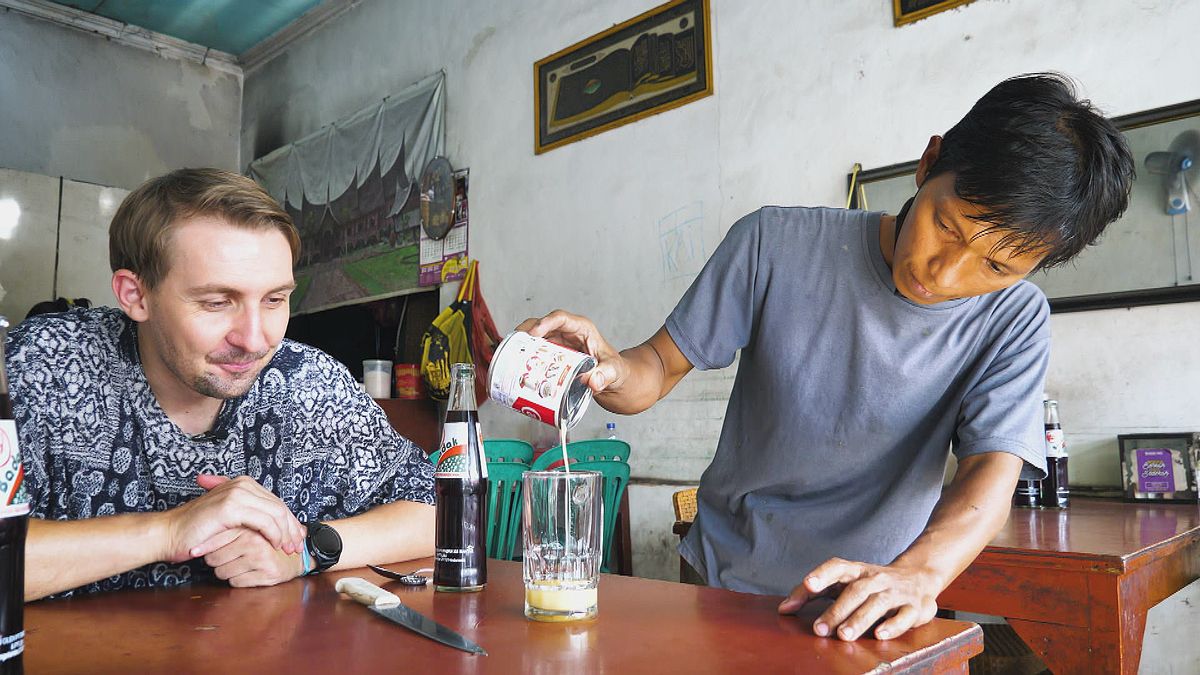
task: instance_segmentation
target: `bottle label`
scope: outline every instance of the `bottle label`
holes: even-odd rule
[[[469,478],[469,458],[467,452],[467,448],[469,440],[469,424],[465,422],[449,422],[444,425],[441,452],[438,463],[435,469],[435,478]],[[481,478],[487,478],[487,463],[483,448],[481,426],[476,422],[476,437],[479,442],[478,450],[480,454]]]
[[[25,633],[23,630],[13,634],[0,636],[0,663],[4,662],[17,657],[23,653],[24,649],[24,643]]]
[[[1046,447],[1046,451],[1047,457],[1067,457],[1064,435],[1062,429],[1048,429],[1045,431]]]
[[[14,420],[0,420],[0,516],[20,515],[29,512],[28,497],[24,485],[23,469],[19,447],[17,430]]]

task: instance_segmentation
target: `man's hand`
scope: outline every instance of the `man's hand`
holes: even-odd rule
[[[305,528],[278,497],[247,476],[242,476],[232,479],[223,476],[199,475],[197,481],[208,493],[162,514],[167,519],[161,560],[177,562],[203,556],[228,544],[239,536],[239,529],[250,529],[260,534],[270,545],[286,554],[298,553],[304,544]]]
[[[235,587],[270,586],[290,580],[303,574],[302,556],[298,554],[289,554],[279,551],[258,532],[243,528],[237,529],[233,540],[204,557],[205,562],[213,568],[216,576]]]
[[[936,598],[944,586],[931,574],[901,567],[873,565],[834,558],[817,567],[779,606],[779,613],[794,613],[812,599],[835,596],[836,600],[813,623],[814,632],[820,636],[837,635],[841,640],[854,641],[882,619],[887,619],[874,628],[874,636],[879,639],[890,639],[933,619],[937,611]]]
[[[610,388],[617,389],[626,379],[629,369],[621,354],[606,341],[590,319],[561,310],[557,310],[540,319],[530,318],[518,325],[516,329],[590,355],[597,359],[597,365],[588,375],[587,385],[597,394]]]

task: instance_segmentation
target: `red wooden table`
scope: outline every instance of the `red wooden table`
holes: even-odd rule
[[[774,610],[781,598],[605,574],[600,583],[599,618],[587,622],[555,624],[529,622],[524,617],[520,563],[489,561],[489,585],[479,594],[445,594],[393,584],[365,569],[302,578],[271,588],[245,589],[201,585],[165,590],[115,592],[88,597],[36,602],[25,607],[27,673],[189,672],[482,673],[638,673],[642,672],[727,673],[967,673],[967,660],[982,650],[982,631],[974,624],[940,619],[889,642],[865,639],[850,644],[811,633],[812,617],[779,616]],[[336,578],[358,575],[397,593],[407,605],[481,644],[490,654],[477,657],[437,644],[385,620],[332,590]],[[400,571],[429,564],[427,560],[392,566]]]
[[[1068,510],[1014,508],[1004,529],[958,579],[938,599],[942,608],[1003,616],[1056,675],[1118,673],[1133,675],[1138,669],[1148,609],[1200,577],[1200,506],[1193,504],[1126,503],[1118,501],[1073,497]]]

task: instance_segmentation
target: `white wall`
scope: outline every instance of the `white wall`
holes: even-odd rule
[[[0,17],[0,167],[130,189],[150,177],[184,166],[212,166],[239,169],[239,137],[241,113],[241,82],[237,76],[113,43],[97,36],[3,10]]]
[[[482,285],[498,323],[505,327],[560,306],[593,316],[616,345],[636,344],[657,329],[719,238],[737,217],[763,204],[844,204],[845,174],[855,160],[870,168],[916,158],[930,135],[948,129],[986,89],[1009,75],[1036,70],[1065,71],[1110,116],[1200,98],[1200,77],[1184,46],[1194,42],[1200,7],[1197,0],[984,0],[899,29],[891,27],[891,1],[713,0],[715,96],[538,156],[533,155],[532,62],[655,5],[649,0],[478,3],[468,0],[405,4],[368,0],[245,79],[243,163],[441,69],[448,75],[448,154],[454,165],[472,168],[472,255],[482,260]],[[1055,345],[1048,389],[1060,399],[1077,482],[1117,484],[1115,436],[1121,430],[1200,429],[1200,366],[1193,344],[1200,325],[1200,304],[1054,316]],[[695,480],[712,456],[733,371],[691,375],[669,398],[647,414],[619,421],[620,432],[634,444],[634,476]],[[672,577],[669,489],[634,486],[635,569],[640,575]],[[529,424],[503,411],[490,411],[484,417],[490,435],[531,435]],[[700,254],[668,260],[670,225],[690,220],[683,242]],[[599,435],[608,416],[596,410],[583,422],[582,435]]]

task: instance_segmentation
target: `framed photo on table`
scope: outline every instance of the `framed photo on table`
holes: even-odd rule
[[[1142,501],[1173,501],[1196,502],[1199,494],[1197,470],[1200,465],[1200,433],[1181,432],[1177,433],[1154,433],[1119,435],[1118,439],[1123,487],[1127,499]]]
[[[672,0],[664,4],[540,60],[534,64],[535,130],[535,153],[539,154],[572,142],[685,104],[713,94],[709,0]]]

